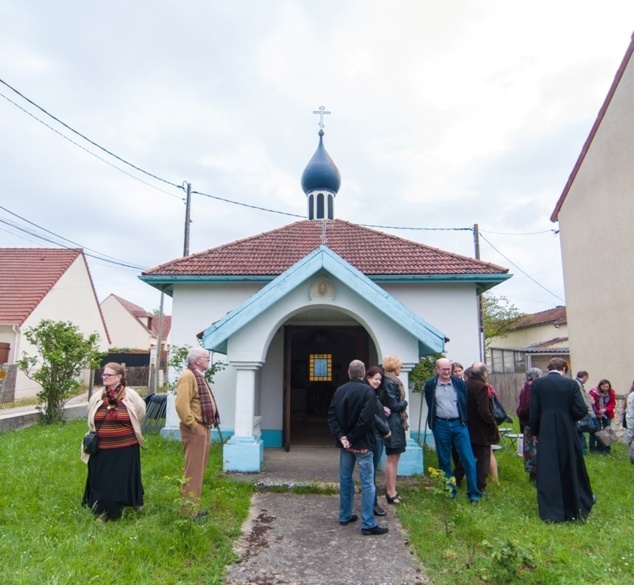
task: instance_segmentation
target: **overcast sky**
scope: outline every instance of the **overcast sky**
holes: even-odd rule
[[[61,241],[32,223],[85,248],[133,266],[149,268],[183,255],[185,181],[204,194],[306,217],[306,200],[300,185],[301,173],[317,147],[318,117],[311,112],[325,105],[325,147],[341,171],[342,185],[335,203],[335,217],[367,225],[392,226],[384,231],[464,255],[475,254],[472,231],[401,230],[396,228],[468,228],[477,223],[481,231],[481,258],[509,268],[514,278],[491,291],[505,296],[523,312],[536,312],[564,303],[559,240],[549,219],[629,44],[634,27],[633,0],[535,0],[523,3],[506,0],[391,1],[363,0],[260,1],[74,0],[0,0],[0,78],[52,115],[107,150],[157,178],[138,171],[88,143],[1,83],[0,105],[0,247],[51,247],[24,229]],[[193,195],[190,252],[197,252],[284,225],[299,219]],[[113,292],[150,310],[159,306],[159,292],[138,280],[139,270],[88,258],[100,301]]]

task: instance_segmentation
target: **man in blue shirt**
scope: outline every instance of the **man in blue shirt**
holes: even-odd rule
[[[467,496],[472,503],[479,501],[482,495],[477,486],[476,479],[476,469],[467,426],[467,389],[464,381],[451,375],[452,367],[449,359],[441,358],[436,361],[436,376],[425,383],[424,392],[428,410],[427,419],[429,427],[433,432],[439,464],[446,478],[451,478],[453,474],[451,463],[451,453],[452,445],[456,448],[465,472],[467,484]],[[454,485],[452,497],[456,497],[456,490]]]

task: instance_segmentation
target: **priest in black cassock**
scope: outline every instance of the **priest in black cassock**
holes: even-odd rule
[[[575,381],[565,377],[568,367],[566,361],[560,358],[552,358],[548,365],[549,373],[545,376],[534,380],[531,389],[530,414],[530,430],[538,439],[536,470],[536,483],[539,513],[541,520],[554,522],[582,520],[587,517],[596,499],[592,491],[578,437],[575,421],[584,417],[587,413],[587,407]]]

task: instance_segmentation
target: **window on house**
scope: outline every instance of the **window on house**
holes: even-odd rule
[[[309,379],[311,382],[318,381],[332,381],[332,354],[310,354],[309,359]]]

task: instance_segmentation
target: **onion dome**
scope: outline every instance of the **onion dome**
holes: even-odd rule
[[[314,191],[328,191],[336,195],[341,185],[341,177],[338,169],[334,162],[326,151],[323,144],[323,137],[324,133],[322,129],[319,132],[319,144],[316,151],[304,170],[301,179],[302,188],[305,194]]]
[[[334,201],[341,184],[341,178],[339,170],[324,148],[323,141],[324,130],[320,128],[319,135],[319,146],[304,170],[301,180],[302,188],[307,197],[308,209],[308,220],[334,219]]]

